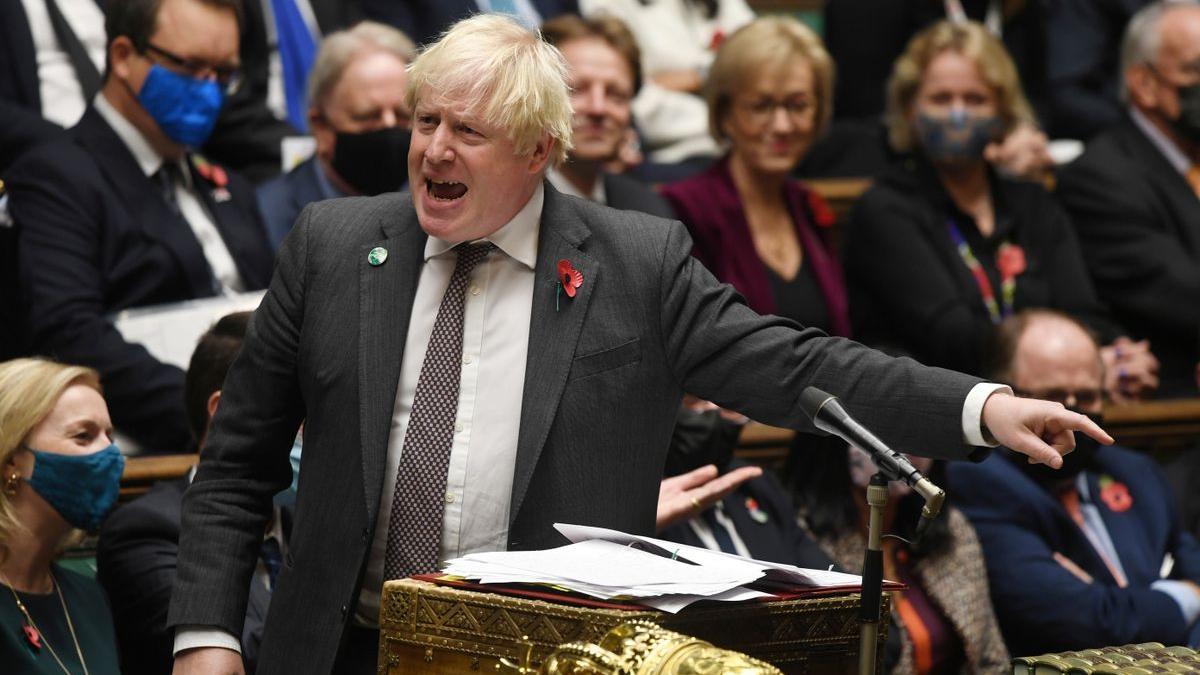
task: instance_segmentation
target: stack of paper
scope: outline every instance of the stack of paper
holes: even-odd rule
[[[776,564],[601,528],[558,524],[556,528],[574,544],[542,551],[476,553],[450,561],[443,572],[487,584],[530,583],[552,585],[601,599],[635,599],[638,603],[674,613],[698,600],[736,601],[767,597],[768,593],[746,588],[745,584],[766,580],[811,586],[857,585],[861,579],[856,576]]]

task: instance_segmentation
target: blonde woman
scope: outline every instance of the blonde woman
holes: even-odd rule
[[[1016,71],[1003,45],[980,24],[941,22],[916,35],[896,64],[888,89],[888,121],[891,146],[906,158],[883,174],[857,203],[845,233],[843,253],[855,337],[869,344],[885,344],[900,348],[927,364],[979,374],[987,337],[1003,319],[1024,308],[1047,307],[1074,314],[1115,344],[1109,352],[1114,379],[1109,394],[1134,396],[1157,386],[1157,364],[1145,343],[1130,342],[1108,318],[1095,293],[1067,215],[1040,184],[1014,180],[998,173],[984,156],[1004,137],[1034,120]]]
[[[55,564],[56,558],[79,530],[95,530],[115,503],[124,460],[111,439],[112,425],[95,370],[35,359],[21,359],[0,363],[0,583],[0,658],[6,672],[49,674],[118,674],[115,635],[106,599],[97,582]]]

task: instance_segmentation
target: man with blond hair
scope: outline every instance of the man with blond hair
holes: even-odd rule
[[[288,455],[299,421],[305,420],[304,465],[290,547],[276,585],[260,653],[260,673],[374,672],[382,582],[438,569],[442,561],[476,551],[547,548],[564,542],[551,525],[560,521],[652,533],[667,442],[684,390],[767,422],[812,431],[798,401],[807,384],[841,394],[861,419],[899,447],[959,459],[991,437],[1056,466],[1073,445],[1073,429],[1111,440],[1085,417],[1053,404],[1016,398],[1004,387],[884,355],[774,317],[760,317],[695,261],[683,225],[562,195],[543,181],[547,165],[562,161],[571,146],[571,110],[561,54],[509,18],[479,15],[458,24],[413,62],[406,95],[415,119],[409,162],[411,193],[322,202],[306,208],[280,252],[275,276],[230,375],[194,482],[185,500],[179,570],[169,623],[177,628],[175,673],[238,673],[236,646],[248,583],[272,495],[290,482]]]

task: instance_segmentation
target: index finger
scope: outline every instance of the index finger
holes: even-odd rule
[[[1064,410],[1063,413],[1070,416],[1063,419],[1064,427],[1071,430],[1082,432],[1099,442],[1106,445],[1111,445],[1116,441],[1108,433],[1091,419],[1088,416]]]

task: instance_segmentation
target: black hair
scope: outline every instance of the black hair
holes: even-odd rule
[[[798,433],[790,454],[788,476],[797,506],[805,514],[808,527],[817,538],[836,538],[860,529],[860,518],[854,495],[856,487],[852,485],[849,464],[849,449],[845,442],[835,437],[820,437]],[[915,559],[943,552],[953,543],[948,523],[947,509],[943,508],[941,515],[933,521],[918,546],[909,551]],[[901,498],[896,505],[896,517],[892,534],[908,539],[912,539],[923,505],[923,499],[915,491]],[[935,484],[944,485],[944,462],[936,461],[927,476]]]
[[[212,394],[222,388],[227,373],[240,351],[252,313],[247,311],[228,314],[220,319],[201,336],[189,362],[184,384],[185,409],[193,439],[198,443],[204,435],[209,422],[207,403]]]

